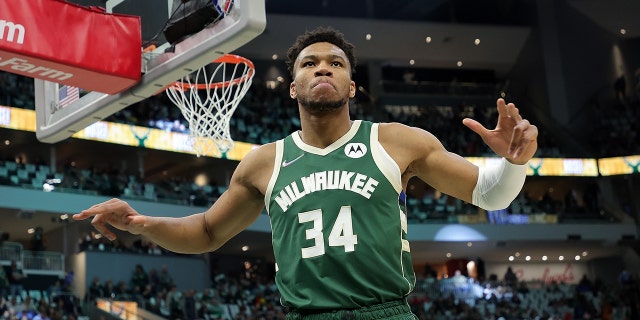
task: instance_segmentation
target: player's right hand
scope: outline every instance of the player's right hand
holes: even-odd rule
[[[120,230],[126,231],[135,234],[140,234],[147,218],[146,216],[141,215],[130,206],[127,202],[115,198],[95,205],[72,216],[73,220],[84,220],[93,217],[91,222],[95,229],[110,240],[115,240],[116,236],[107,225],[110,225]]]

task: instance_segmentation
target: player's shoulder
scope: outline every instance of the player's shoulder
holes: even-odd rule
[[[441,145],[440,141],[431,133],[424,129],[395,122],[391,122],[387,123],[379,123],[378,139],[382,145],[386,147],[391,145],[402,148],[407,148],[416,151],[427,148],[429,150],[435,147],[440,147]]]
[[[256,146],[242,159],[241,163],[246,163],[250,165],[254,164],[258,165],[263,164],[267,161],[271,160],[272,163],[275,159],[276,149],[276,142],[272,142],[262,145]]]
[[[421,128],[411,126],[396,122],[380,122],[378,131],[379,133],[379,138],[382,140],[391,140],[400,142],[407,139],[418,138],[423,139],[425,135],[430,135],[430,133],[425,130]]]
[[[241,160],[233,174],[232,183],[238,183],[246,186],[255,188],[262,194],[264,194],[268,182],[273,171],[273,165],[275,161],[275,156],[276,150],[275,143],[268,143],[263,145],[257,146],[253,149]]]
[[[378,122],[379,130],[387,130],[391,131],[396,130],[407,130],[412,128],[413,127],[397,122]]]

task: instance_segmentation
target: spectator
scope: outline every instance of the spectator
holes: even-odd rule
[[[508,267],[508,268],[504,276],[504,280],[506,285],[512,287],[513,287],[517,284],[518,280],[516,275],[513,271],[511,267]]]
[[[173,279],[172,278],[169,273],[166,265],[163,265],[160,272],[159,278],[162,289],[166,290],[170,290],[174,285]]]
[[[63,291],[63,287],[61,283],[61,280],[57,279],[48,289],[49,298],[50,297],[54,297],[62,295]]]
[[[89,287],[87,299],[90,301],[92,301],[100,297],[105,297],[104,291],[102,285],[100,284],[99,277],[95,276],[97,277],[94,277]]]
[[[615,80],[614,85],[614,89],[616,96],[620,103],[625,103],[626,99],[626,79],[624,75],[624,74],[621,75]]]
[[[135,287],[137,286],[142,289],[146,287],[149,283],[149,277],[142,265],[138,264],[136,266],[131,278],[130,283],[131,281],[131,287]]]
[[[69,270],[71,271],[68,271],[64,279],[64,283],[62,287],[63,290],[69,292],[67,291],[71,291],[74,277],[74,273],[75,274],[73,270]]]
[[[9,290],[10,289],[8,279],[3,267],[0,266],[0,297],[5,297]]]
[[[44,238],[44,232],[42,227],[38,226],[39,227],[36,227],[31,240],[31,250],[38,252],[43,251],[47,250],[46,249]]]
[[[193,320],[197,319],[197,309],[195,297],[195,290],[191,289],[186,291],[185,294],[183,305],[184,318],[187,320]]]
[[[103,287],[103,297],[110,298],[114,298],[116,294],[116,290],[114,285],[113,284],[112,280],[108,279]]]
[[[10,292],[11,296],[16,296],[21,294],[23,290],[23,280],[25,276],[21,268],[18,267],[16,261],[13,259],[9,268],[8,280],[10,287]]]
[[[162,287],[160,283],[160,278],[157,269],[153,268],[149,271],[149,284],[153,293],[158,292],[162,290]]]

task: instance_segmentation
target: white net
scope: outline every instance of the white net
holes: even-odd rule
[[[230,120],[236,108],[250,87],[254,73],[254,67],[251,61],[241,57],[227,54],[211,64],[203,67],[167,88],[166,91],[168,96],[181,111],[189,126],[190,143],[197,156],[216,154],[216,150],[223,155],[234,147],[234,142],[230,134]]]

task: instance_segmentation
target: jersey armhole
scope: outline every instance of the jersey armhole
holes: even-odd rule
[[[398,165],[386,151],[380,143],[378,138],[379,132],[379,123],[374,123],[371,128],[370,141],[371,153],[374,161],[379,169],[399,194],[402,190],[401,173]]]
[[[269,213],[269,206],[273,189],[280,171],[284,150],[284,139],[275,141],[276,150],[275,157],[273,165],[273,172],[269,181],[265,194],[264,200],[267,213]]]

